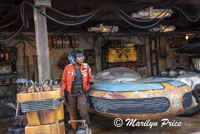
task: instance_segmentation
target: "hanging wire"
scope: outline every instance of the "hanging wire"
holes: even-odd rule
[[[166,9],[156,16],[157,16],[154,18],[153,19],[136,19],[123,12],[126,13],[119,9],[119,8],[116,8],[118,12],[118,11],[130,19],[130,20],[136,21],[136,22],[150,22],[156,20],[157,19],[157,17],[161,16],[163,13],[168,13],[169,10],[168,9]],[[168,11],[167,11],[168,10]],[[166,12],[167,11],[167,12]]]
[[[122,20],[123,20],[130,25],[137,28],[144,29],[148,29],[153,27],[160,23],[161,21],[165,19],[166,18],[162,18],[158,20],[158,21],[153,24],[147,26],[143,26],[135,24],[134,24],[125,18],[119,13],[117,11],[117,13]],[[166,11],[164,15],[166,15],[167,12]],[[168,8],[168,10],[169,10],[169,9]]]
[[[25,4],[29,5],[30,6],[35,9],[43,15],[50,19],[51,20],[63,25],[72,26],[78,25],[82,24],[86,22],[96,15],[101,9],[100,8],[96,9],[89,13],[81,15],[70,15],[57,10],[58,9],[50,8],[49,9],[54,11],[58,13],[67,17],[76,18],[83,18],[85,19],[73,21],[68,21],[58,20],[46,14],[41,10],[37,8],[32,4],[26,1],[24,3],[23,1],[20,7],[20,14],[22,22],[22,24],[18,31],[14,34],[12,35],[8,38],[4,40],[0,40],[0,42],[4,42],[8,41],[12,39],[18,34],[19,34],[25,25],[25,20],[24,16],[25,10]],[[126,16],[127,17],[131,20],[139,22],[149,22],[155,20],[155,18],[150,20],[146,19],[147,20],[136,19],[131,17],[123,11],[121,9],[117,8],[114,11],[118,14],[120,18],[130,25],[137,28],[144,29],[152,28],[153,27],[160,23],[164,18],[159,19],[158,21],[153,24],[147,26],[143,26],[135,24],[134,24],[125,18]],[[176,6],[171,7],[174,8],[182,13],[186,18],[187,19],[192,22],[196,22],[200,19],[200,15],[199,14],[195,16],[197,18],[193,19],[195,17],[189,16],[188,16],[183,10]],[[13,24],[18,21],[20,17],[18,16],[14,21],[10,22],[10,23],[3,26],[0,26],[0,30],[2,28],[5,28]],[[169,9],[166,9],[158,15],[155,17],[158,17],[164,13],[167,14]],[[125,17],[124,17],[120,14],[123,14]],[[86,18],[84,18],[85,16]]]
[[[146,4],[145,3],[140,1],[136,2],[133,1],[127,4],[121,5],[119,8],[121,9],[126,8],[130,6],[138,4],[142,4],[146,6]],[[149,4],[148,4],[146,8],[148,8],[150,6],[159,7],[165,2],[167,2],[165,0],[161,0],[158,2],[153,2]],[[150,1],[149,0],[149,2],[150,2]],[[143,7],[143,9],[144,9],[144,8]]]
[[[44,12],[39,11],[39,12],[51,20],[63,25],[72,26],[79,25],[84,23],[92,18],[97,12],[96,12],[92,15],[85,19],[80,21],[81,22],[77,22],[73,23],[74,22],[68,23],[70,22],[67,23],[63,21],[60,21],[54,18],[49,16],[49,15],[42,13]]]
[[[0,26],[0,30],[1,29],[5,28],[13,24],[18,21],[20,17],[18,16],[15,20],[3,26]]]
[[[22,23],[25,23],[24,14],[25,9],[24,2],[23,2],[20,7],[20,14],[22,21]]]
[[[24,24],[22,24],[22,25],[18,31],[14,34],[9,37],[9,38],[2,40],[0,40],[0,42],[4,42],[8,41],[12,39],[17,35],[19,34],[20,31],[21,33],[22,28],[23,30]]]
[[[95,13],[98,9],[96,9],[89,13],[81,15],[72,15],[64,13],[54,8],[49,8],[48,6],[48,9],[52,10],[64,16],[74,18],[81,18],[89,16]]]
[[[21,4],[20,9],[20,15],[22,20],[22,24],[18,31],[17,32],[6,39],[2,40],[0,40],[0,42],[6,42],[12,39],[18,35],[21,31],[25,25],[24,16],[24,8],[23,4]]]
[[[84,19],[79,22],[73,23],[66,23],[65,21],[61,21],[54,18],[44,13],[44,12],[37,8],[35,6],[28,2],[24,2],[24,4],[26,4],[30,6],[35,9],[43,15],[50,19],[51,20],[63,25],[72,26],[79,25],[84,23],[89,20],[101,10],[99,9],[98,9],[91,15],[87,18]]]
[[[24,16],[25,10],[25,4],[29,5],[30,6],[35,9],[43,15],[50,19],[51,20],[63,25],[71,26],[78,25],[82,24],[89,20],[101,10],[99,8],[95,10],[90,13],[83,15],[76,15],[78,16],[73,15],[69,15],[61,12],[53,8],[52,10],[53,10],[63,15],[70,17],[87,17],[87,18],[77,21],[61,21],[54,18],[44,13],[39,9],[35,7],[35,6],[30,3],[25,1],[25,2],[22,3],[20,7],[20,14],[22,22],[22,25],[16,33],[12,35],[8,38],[3,40],[0,40],[0,42],[4,42],[8,41],[12,39],[19,34],[25,25],[25,20]],[[13,24],[20,18],[17,18],[17,19],[10,23],[4,26],[1,26],[0,28],[4,28],[11,25],[12,24]]]
[[[182,13],[185,17],[187,19],[192,22],[196,22],[200,19],[200,15],[199,15],[194,19],[193,19],[186,14],[182,9],[176,6],[171,7],[174,8]]]
[[[85,19],[73,21],[61,20],[57,20],[63,23],[74,24],[85,21],[87,18]]]

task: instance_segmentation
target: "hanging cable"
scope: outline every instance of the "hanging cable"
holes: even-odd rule
[[[160,14],[157,15],[157,16],[154,18],[153,19],[145,19],[145,20],[143,19],[143,20],[142,19],[136,19],[130,16],[118,8],[116,8],[117,9],[117,11],[121,12],[124,15],[129,18],[129,19],[137,22],[150,22],[156,20],[157,18],[158,17],[161,16],[163,13],[168,13],[169,10],[167,9],[164,10],[164,11],[161,12]],[[168,10],[168,11],[167,10]],[[167,12],[166,12],[167,11]]]
[[[25,24],[24,17],[24,9],[23,2],[20,7],[20,15],[22,20],[22,24],[18,31],[17,32],[6,39],[2,40],[0,40],[0,42],[4,42],[8,41],[12,39],[20,33],[23,28]]]
[[[25,2],[22,3],[20,7],[20,14],[22,22],[22,25],[16,33],[12,35],[8,38],[3,40],[0,40],[0,42],[4,42],[8,41],[12,39],[21,32],[21,31],[25,25],[24,12],[25,14],[25,4],[29,5],[30,6],[35,9],[43,15],[50,19],[51,20],[63,25],[71,26],[78,25],[82,24],[89,20],[101,10],[99,9],[97,9],[93,11],[90,13],[83,15],[77,16],[71,15],[71,17],[86,17],[88,18],[83,19],[79,21],[61,21],[54,18],[44,13],[39,9],[35,7],[35,6],[30,3],[25,1]],[[10,23],[4,26],[0,27],[1,28],[7,27],[8,26],[16,22],[19,18],[17,18],[17,19]],[[52,9],[55,11],[60,13],[64,15],[68,15],[63,13],[55,9],[56,10]],[[88,15],[89,17],[87,17]]]
[[[14,34],[9,37],[9,38],[2,40],[0,40],[0,42],[4,42],[8,41],[12,39],[17,35],[20,33],[18,32],[22,32],[21,31],[24,26],[24,24],[22,24],[22,25],[18,31]]]
[[[98,9],[96,9],[89,13],[81,15],[72,15],[64,13],[54,8],[49,8],[48,6],[48,9],[52,10],[64,16],[74,18],[81,18],[89,16],[96,12]]]
[[[13,24],[19,20],[19,15],[14,21],[10,22],[10,23],[3,26],[0,26],[0,30],[1,29],[5,28]]]
[[[74,24],[82,22],[86,20],[88,18],[84,18],[86,19],[72,21],[64,20],[56,20],[62,22],[63,23]]]
[[[146,29],[151,28],[155,26],[161,22],[161,21],[165,19],[166,18],[162,18],[158,20],[158,21],[153,24],[146,26],[142,26],[135,24],[134,24],[125,18],[119,13],[117,11],[117,13],[121,19],[123,19],[125,22],[134,27],[142,29]],[[167,11],[165,14],[166,16]]]
[[[97,10],[91,15],[87,18],[84,19],[79,22],[73,23],[66,23],[65,21],[61,21],[54,18],[44,13],[44,12],[37,8],[35,6],[28,2],[24,2],[24,4],[28,4],[30,6],[35,9],[43,15],[50,19],[51,20],[63,25],[72,26],[79,25],[84,23],[89,20],[101,10],[99,9]]]
[[[80,22],[73,23],[69,23],[68,21],[68,23],[61,21],[58,20],[46,14],[45,14],[39,10],[38,10],[41,14],[45,16],[51,20],[63,25],[72,26],[79,25],[84,23],[92,18],[97,12],[94,14],[85,19],[80,21]]]
[[[24,15],[25,9],[25,2],[23,2],[20,7],[20,14],[22,21],[22,23],[25,23]]]
[[[173,6],[173,8],[174,8],[182,13],[186,18],[187,19],[192,22],[196,22],[200,19],[200,15],[199,15],[194,19],[193,19],[186,14],[183,10],[176,6]]]
[[[136,2],[133,1],[129,3],[124,5],[120,5],[119,9],[120,7],[120,9],[129,7],[133,5],[134,5],[138,4],[136,5],[142,4],[146,6],[146,3],[140,1]],[[159,7],[165,2],[167,1],[164,0],[160,0],[159,2],[157,1],[158,2],[153,2],[153,1],[149,4],[148,4],[146,8],[148,8],[150,6]],[[168,3],[169,3],[169,2],[168,1]]]

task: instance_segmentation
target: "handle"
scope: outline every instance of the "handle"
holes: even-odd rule
[[[34,82],[32,80],[28,80],[27,82],[26,80],[26,90],[25,88],[27,94],[28,92],[28,88],[29,90],[28,85],[30,82],[33,86],[34,90],[34,92],[37,92],[37,90],[36,90]]]
[[[53,81],[48,79],[44,79],[42,82],[42,90],[44,93],[45,89],[44,91],[44,86],[45,82],[49,82],[49,84],[51,87],[51,91],[53,91]]]

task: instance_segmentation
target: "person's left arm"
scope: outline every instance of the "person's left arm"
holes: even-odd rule
[[[88,83],[91,87],[92,85],[93,87],[94,81],[91,74],[91,69],[89,65],[88,64],[87,73],[88,79]]]

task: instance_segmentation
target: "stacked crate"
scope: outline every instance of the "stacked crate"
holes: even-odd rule
[[[18,94],[17,97],[17,101],[21,104],[22,110],[22,111],[26,113],[28,124],[25,128],[25,134],[35,134],[39,133],[52,134],[65,134],[65,126],[63,120],[64,118],[63,101],[61,101],[62,97],[62,93],[61,88],[57,87],[51,88],[53,87],[40,88],[42,87],[31,87],[25,91]]]

